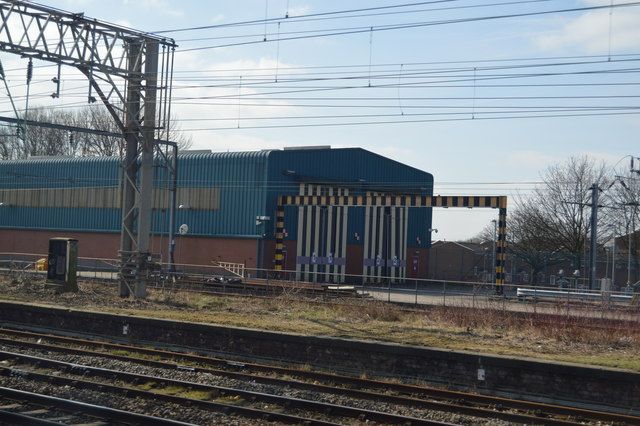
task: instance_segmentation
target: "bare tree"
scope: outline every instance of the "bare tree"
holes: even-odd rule
[[[509,259],[516,262],[519,268],[526,268],[530,283],[535,283],[536,277],[550,266],[556,265],[562,261],[562,256],[556,243],[539,237],[539,229],[544,226],[543,220],[545,216],[536,203],[531,198],[517,197],[515,206],[509,214],[507,222],[507,254]],[[483,244],[491,244],[496,238],[493,224],[488,224],[483,230],[468,241]]]
[[[582,265],[582,257],[591,228],[590,219],[591,188],[594,183],[601,188],[606,187],[610,181],[605,164],[588,157],[570,157],[566,162],[549,167],[542,175],[543,185],[535,190],[533,196],[521,207],[533,212],[529,216],[533,215],[532,222],[535,226],[533,233],[543,246],[550,250],[566,253],[576,269],[580,269]],[[606,203],[606,192],[602,197],[601,202]]]
[[[508,220],[508,254],[529,267],[529,279],[532,283],[538,275],[549,267],[559,263],[563,260],[560,245],[556,240],[545,238],[540,238],[539,230],[547,226],[546,221],[547,216],[535,199],[527,199],[518,201],[517,207],[511,213]]]
[[[528,266],[531,279],[550,266],[569,261],[575,270],[583,267],[583,258],[590,235],[591,201],[591,188],[594,183],[601,188],[607,188],[611,178],[604,163],[585,156],[570,158],[566,161],[552,166],[543,172],[541,177],[543,182],[530,196],[520,196],[515,199],[515,207],[510,211],[507,222],[507,245],[508,255]],[[493,230],[488,228],[476,238],[491,241]],[[609,204],[609,193],[605,192],[601,194],[600,204]],[[601,220],[601,225],[608,223],[609,219]],[[601,239],[606,240],[608,235],[604,232]]]
[[[27,127],[19,126],[1,126],[0,131],[0,158],[7,159],[17,159],[43,155],[50,156],[66,155],[71,156],[122,156],[124,151],[123,138],[84,132],[74,132],[46,127],[32,125]],[[40,108],[31,109],[29,113],[29,120],[58,124],[103,131],[118,134],[120,130],[111,116],[104,108],[92,107],[87,107],[74,111],[69,111]],[[170,121],[170,129],[160,129],[159,139],[166,139],[168,134],[170,140],[178,144],[179,149],[188,149],[192,143],[190,136],[182,133],[174,121]]]

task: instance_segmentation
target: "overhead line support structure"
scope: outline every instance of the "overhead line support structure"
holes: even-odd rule
[[[390,194],[386,195],[364,195],[332,196],[310,195],[305,196],[279,195],[277,199],[276,211],[274,269],[282,272],[284,263],[285,206],[327,206],[350,207],[397,207],[430,208],[436,207],[449,208],[487,208],[498,209],[499,213],[497,224],[497,239],[495,251],[495,292],[500,295],[504,294],[505,274],[506,266],[507,196],[429,196],[410,194]]]
[[[133,292],[135,297],[144,298],[153,260],[150,245],[154,152],[158,147],[156,133],[163,128],[168,136],[169,122],[168,108],[171,92],[171,74],[175,44],[173,40],[84,17],[83,13],[71,13],[25,1],[11,0],[0,0],[0,51],[76,68],[86,76],[90,85],[89,102],[93,91],[98,95],[124,136],[126,149],[123,161],[122,198],[122,219],[120,253],[120,296],[127,297]]]

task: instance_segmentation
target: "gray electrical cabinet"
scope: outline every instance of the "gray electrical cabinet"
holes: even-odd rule
[[[58,237],[49,239],[48,267],[47,272],[47,278],[48,282],[59,285],[62,292],[78,292],[77,279],[77,268],[78,240],[71,238]]]

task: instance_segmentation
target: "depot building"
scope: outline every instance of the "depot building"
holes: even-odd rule
[[[276,203],[280,195],[433,195],[433,175],[360,148],[333,149],[323,146],[244,152],[186,152],[178,156],[178,188],[177,193],[175,263],[209,265],[213,262],[231,262],[244,264],[248,268],[274,269]],[[70,237],[78,240],[78,255],[82,258],[118,259],[122,216],[120,188],[122,169],[119,159],[112,157],[39,157],[30,159],[0,162],[0,250],[5,258],[10,253],[45,254],[51,237]],[[300,280],[319,282],[352,282],[375,281],[382,276],[390,276],[396,281],[427,276],[427,258],[430,245],[431,211],[430,207],[306,205],[285,207],[283,266]],[[169,211],[171,180],[166,170],[158,164],[155,168],[151,250],[166,262],[169,233]]]

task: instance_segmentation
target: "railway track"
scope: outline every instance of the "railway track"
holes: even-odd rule
[[[147,425],[186,426],[192,424],[157,417],[144,415],[102,406],[64,399],[41,394],[2,387],[0,387],[0,423],[18,425],[58,425],[62,424],[75,425],[103,424],[118,425]]]
[[[85,390],[92,390],[134,398],[173,403],[178,405],[218,411],[227,414],[234,414],[253,419],[291,424],[331,425],[348,423],[344,419],[353,419],[388,424],[433,425],[446,425],[447,423],[416,418],[301,399],[172,379],[117,370],[94,367],[12,352],[0,351],[0,359],[17,364],[8,367],[0,365],[0,375],[5,376],[18,375],[21,379],[49,383],[57,386],[74,387]],[[247,405],[209,401],[212,398],[224,398],[233,401],[243,400]],[[186,392],[192,395],[198,394],[204,399],[182,396]],[[301,414],[287,414],[293,411]]]
[[[112,359],[162,370],[168,374],[172,371],[188,371],[195,374],[206,374],[242,382],[250,382],[272,387],[277,386],[302,392],[310,392],[337,397],[404,407],[410,412],[433,411],[444,413],[453,413],[478,419],[498,419],[508,423],[562,425],[601,422],[612,424],[640,424],[640,417],[511,399],[411,385],[252,363],[246,363],[158,349],[16,330],[1,329],[0,333],[8,337],[0,338],[0,344],[52,353]],[[164,387],[185,388],[246,400],[278,405],[288,410],[293,408],[315,412],[339,414],[343,417],[360,420],[364,419],[384,423],[437,424],[441,423],[422,423],[428,420],[358,409],[327,404],[315,405],[308,401],[278,399],[275,395],[259,395],[240,389],[229,389],[194,383],[177,383],[165,378],[143,378],[127,375],[127,380],[135,382],[145,380],[155,383],[165,383]],[[110,377],[118,373],[94,371],[85,366],[82,374],[95,374]],[[22,355],[14,353],[1,355],[4,359],[28,359]],[[33,359],[33,363],[40,365],[49,361]],[[50,365],[65,366],[56,362],[50,360]],[[66,365],[65,371],[73,370],[72,366]]]

